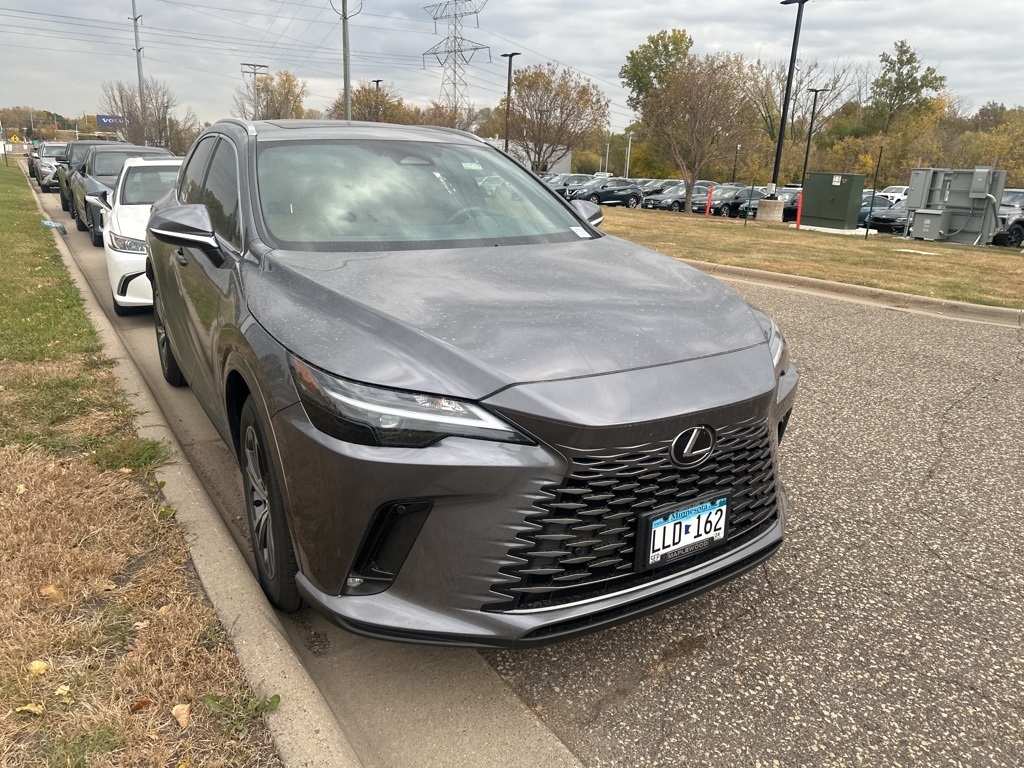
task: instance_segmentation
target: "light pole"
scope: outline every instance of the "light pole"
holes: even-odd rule
[[[512,81],[513,59],[516,55],[521,55],[521,52],[502,53],[500,56],[508,59],[508,70],[507,83],[504,145],[504,150],[507,154],[509,146],[509,131]]]
[[[804,164],[801,179],[802,186],[806,178],[809,158],[809,154],[813,132],[817,101],[819,93],[832,91],[830,88],[809,88],[808,91],[814,94],[812,104],[812,109],[806,147]]]
[[[796,65],[798,47],[804,4],[809,0],[781,0],[781,5],[798,4],[798,10],[793,40],[792,49],[780,122],[772,180],[768,190],[768,199],[776,199],[776,192],[782,157],[785,130],[788,119],[788,112],[794,73]]]
[[[737,173],[738,153],[741,148],[741,144],[736,144],[736,150],[734,156],[734,164],[732,176],[732,182],[735,182]]]
[[[629,169],[631,150],[631,145],[633,136],[633,132],[628,132],[627,135],[628,139],[626,156],[625,161],[625,168],[623,176],[628,178],[629,174]]]

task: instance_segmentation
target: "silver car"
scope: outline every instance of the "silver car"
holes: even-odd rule
[[[670,605],[746,572],[772,555],[782,543],[787,507],[777,459],[799,381],[779,327],[727,287],[679,261],[602,233],[592,225],[601,212],[586,201],[567,202],[523,167],[473,135],[439,128],[317,121],[223,122],[205,129],[183,164],[175,189],[155,204],[148,226],[149,274],[153,283],[156,338],[164,376],[172,385],[188,384],[239,460],[258,575],[270,601],[292,611],[304,600],[352,632],[408,642],[521,647],[590,632]]]

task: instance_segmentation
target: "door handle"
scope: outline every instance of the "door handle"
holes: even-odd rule
[[[189,261],[182,248],[175,249],[174,255],[181,266],[188,266]]]

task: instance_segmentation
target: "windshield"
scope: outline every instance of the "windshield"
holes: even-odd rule
[[[1001,205],[1016,206],[1020,206],[1024,205],[1024,190],[1018,190],[1016,191],[1012,191],[1004,192],[1001,201]]]
[[[132,167],[127,170],[127,174],[123,184],[120,203],[124,205],[151,205],[168,191],[176,181],[178,171],[177,167],[154,168],[146,167]]]
[[[46,158],[53,158],[64,153],[66,145],[62,144],[49,145],[43,144],[40,150],[40,156]]]
[[[377,250],[570,241],[595,236],[540,182],[491,147],[430,142],[363,140],[261,143],[257,157],[257,182],[262,218],[271,237],[294,250]]]

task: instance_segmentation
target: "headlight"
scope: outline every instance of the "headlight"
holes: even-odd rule
[[[125,237],[115,233],[111,232],[108,239],[111,248],[114,250],[131,253],[137,253],[146,254],[146,243],[143,241]]]
[[[343,441],[364,445],[424,448],[448,436],[456,436],[511,443],[533,444],[532,440],[507,423],[477,405],[464,401],[442,396],[372,387],[338,378],[316,368],[291,355],[290,361],[293,378],[304,409],[313,425],[322,432]]]
[[[789,360],[788,345],[782,332],[773,320],[766,314],[759,310],[754,310],[757,316],[768,343],[776,375],[782,374],[789,366]]]
[[[47,172],[51,172],[55,169],[55,165],[53,163],[43,160],[37,160],[36,162],[39,164],[40,168]]]

